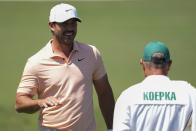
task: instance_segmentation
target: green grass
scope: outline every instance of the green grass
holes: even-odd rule
[[[196,29],[195,0],[129,0],[131,1],[99,2],[69,2],[77,7],[79,15],[82,19],[82,23],[78,24],[78,29],[77,40],[97,46],[102,54],[103,58],[116,99],[123,90],[132,85],[143,80],[143,74],[138,60],[142,57],[143,46],[148,42],[152,40],[160,40],[164,42],[169,46],[171,52],[171,56],[173,62],[170,74],[171,79],[183,79],[188,81],[195,86],[196,76],[195,78],[196,70],[195,71],[196,63],[196,54],[195,52],[196,48],[195,39]],[[0,39],[1,45],[0,49],[1,67],[0,71],[1,75],[0,110],[0,121],[1,129],[8,131],[18,130],[23,131],[37,131],[37,115],[17,114],[14,109],[15,99],[15,93],[27,58],[43,47],[50,38],[50,32],[47,26],[49,10],[56,2],[0,2]],[[95,112],[97,124],[97,131],[104,131],[106,128],[97,103],[96,93],[94,93]]]

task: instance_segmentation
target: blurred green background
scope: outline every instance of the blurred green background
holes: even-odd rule
[[[129,0],[125,1],[65,1],[68,3],[72,4],[77,7],[79,16],[83,19],[82,23],[79,23],[78,28],[77,40],[94,45],[101,51],[103,58],[116,99],[123,90],[132,85],[143,80],[143,74],[138,60],[142,57],[143,48],[146,43],[152,40],[159,40],[165,42],[169,46],[173,63],[170,73],[171,79],[182,79],[192,83],[192,85],[196,86],[196,68],[196,15],[195,0]],[[14,107],[16,90],[27,58],[36,52],[46,44],[50,38],[50,32],[48,28],[48,16],[51,7],[60,1],[51,2],[45,1],[40,2],[0,2],[0,56],[1,60],[0,77],[1,84],[0,101],[0,130],[7,131],[12,131],[16,130],[21,131],[34,131],[38,130],[37,123],[37,114],[31,115],[16,113]],[[97,124],[97,131],[102,131],[107,130],[103,119],[98,107],[96,93],[94,93],[94,105]]]

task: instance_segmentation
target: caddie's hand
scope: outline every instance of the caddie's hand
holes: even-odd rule
[[[38,104],[41,108],[45,108],[59,105],[60,104],[61,104],[59,100],[56,98],[52,96],[48,97],[47,98],[38,100]]]

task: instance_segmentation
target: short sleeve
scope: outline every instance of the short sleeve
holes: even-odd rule
[[[131,118],[130,114],[130,110],[131,110],[129,105],[127,103],[127,99],[125,94],[124,96],[123,92],[119,98],[118,98],[116,103],[115,106],[114,114],[113,127],[113,131],[131,131],[130,118],[131,120],[130,116]]]
[[[93,80],[97,80],[103,77],[106,73],[105,69],[101,55],[99,51],[96,47],[93,47],[93,51],[95,56],[95,68],[93,69],[95,69],[93,73]]]
[[[38,80],[36,76],[36,70],[35,70],[36,68],[32,63],[28,61],[25,66],[20,82],[17,90],[17,93],[23,93],[27,94],[34,95],[37,93],[38,84]]]

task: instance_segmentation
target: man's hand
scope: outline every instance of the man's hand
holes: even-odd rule
[[[47,98],[38,100],[38,104],[41,108],[45,108],[59,105],[61,104],[59,100],[56,98],[52,96],[48,97]]]

